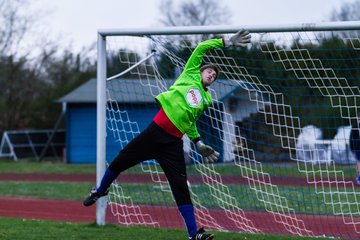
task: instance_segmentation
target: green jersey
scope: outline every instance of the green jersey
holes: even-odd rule
[[[205,109],[206,110],[212,103],[212,98],[210,93],[203,87],[200,70],[200,66],[206,51],[213,49],[224,47],[222,38],[218,39],[212,39],[202,42],[196,47],[188,60],[182,73],[171,87],[166,91],[158,95],[156,99],[163,109],[165,113],[170,120],[183,134],[187,134],[190,139],[193,140],[200,137],[195,123]]]

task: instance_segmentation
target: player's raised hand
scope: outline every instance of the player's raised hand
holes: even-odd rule
[[[231,38],[227,40],[226,43],[227,46],[231,45],[235,46],[246,47],[251,41],[251,36],[250,34],[247,30],[243,29],[242,29],[237,32],[237,33],[230,37]]]

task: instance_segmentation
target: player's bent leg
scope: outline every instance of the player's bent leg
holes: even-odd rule
[[[185,162],[183,158],[183,153],[181,152],[175,155],[173,160],[168,154],[166,158],[158,157],[158,161],[164,172],[167,178],[175,200],[179,210],[182,216],[190,239],[202,239],[200,238],[191,238],[198,233],[194,210],[190,196],[189,188],[187,184],[186,169]]]

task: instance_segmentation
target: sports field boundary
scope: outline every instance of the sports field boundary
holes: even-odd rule
[[[88,223],[95,222],[95,206],[88,207],[84,207],[81,201],[69,200],[57,200],[27,197],[15,197],[0,196],[0,217],[11,217],[27,219],[46,220],[68,222],[83,222]],[[0,181],[25,181],[56,182],[60,181],[67,182],[95,182],[95,174],[67,174],[21,173],[2,173],[0,176]],[[325,216],[320,215],[309,218],[305,215],[298,214],[297,217],[302,219],[314,234],[319,235],[334,235],[333,227],[337,229],[340,235],[336,237],[341,237],[341,233],[348,232],[353,232],[352,226],[344,224],[343,216]],[[162,226],[183,229],[183,223],[180,215],[175,207],[166,206],[167,210],[167,215],[163,214],[164,206],[151,206],[141,205],[142,209],[153,217]],[[274,221],[270,213],[264,212],[250,211],[245,214],[254,222],[259,224],[258,228],[264,233],[279,234],[290,234],[281,226],[276,225],[281,224]],[[152,181],[150,175],[140,174],[124,174],[119,176],[118,181],[126,183],[144,183]],[[283,181],[283,178],[272,178],[274,184],[275,180],[277,185],[306,185],[306,179],[298,178],[288,181]],[[234,176],[229,176],[223,179],[225,183],[247,184],[246,179]],[[227,218],[223,215],[223,211],[219,209],[209,209],[211,215],[220,221]],[[116,223],[116,218],[108,209],[107,218],[108,223]],[[200,183],[200,179],[195,176],[189,176],[190,181]],[[346,184],[352,185],[353,183],[350,179]],[[269,219],[265,224],[264,219]],[[355,240],[358,236],[352,236]],[[235,232],[239,229],[233,229]],[[283,231],[278,229],[284,229]]]

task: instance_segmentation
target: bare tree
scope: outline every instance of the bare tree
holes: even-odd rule
[[[360,20],[360,1],[358,0],[357,1],[349,3],[344,3],[339,10],[334,9],[331,15],[331,20],[334,21],[351,21]]]
[[[220,25],[229,24],[232,14],[228,7],[221,5],[221,2],[216,0],[188,0],[182,1],[177,4],[170,0],[161,0],[159,9],[161,14],[159,21],[163,26],[199,26]],[[175,37],[177,36],[167,37],[169,42],[173,42],[179,40],[183,42],[191,45],[214,36],[207,34],[202,35],[192,36],[183,36]]]
[[[162,0],[160,4],[160,10],[163,15],[159,20],[164,26],[198,26],[213,25],[228,24],[230,20],[232,14],[228,8],[220,5],[220,1],[212,0],[194,0],[182,1],[179,6],[174,6],[174,1],[170,0]]]
[[[3,130],[29,128],[38,128],[51,127],[61,107],[59,104],[54,104],[54,100],[88,79],[95,76],[94,68],[95,62],[90,59],[87,54],[91,49],[85,49],[78,54],[74,54],[68,50],[59,47],[59,43],[51,39],[43,32],[39,34],[33,34],[39,30],[39,25],[35,24],[41,20],[44,12],[31,9],[29,0],[0,0],[0,86],[2,86],[2,92],[0,96],[0,138]]]
[[[35,21],[39,15],[37,14],[31,13],[25,10],[29,7],[29,0],[0,0],[0,56],[18,55],[19,49],[25,40],[25,35],[29,33],[32,26],[34,26]],[[25,55],[28,53],[22,53]]]
[[[353,2],[344,3],[339,10],[335,9],[332,11],[331,16],[331,21],[351,21],[360,20],[360,0],[357,0]],[[360,33],[360,31],[355,31],[357,32],[351,31],[342,31],[344,32],[334,33],[336,34],[341,38],[349,38],[353,37],[357,38]]]

